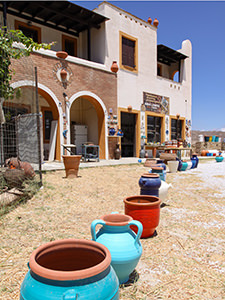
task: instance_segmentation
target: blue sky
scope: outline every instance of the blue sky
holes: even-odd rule
[[[107,1],[147,21],[149,16],[154,20],[156,17],[159,21],[158,32],[158,44],[163,44],[175,50],[181,48],[181,44],[183,40],[188,39],[192,42],[192,64],[192,77],[193,81],[192,86],[192,130],[213,130],[225,128],[225,1]],[[103,1],[72,1],[76,4],[92,10]]]

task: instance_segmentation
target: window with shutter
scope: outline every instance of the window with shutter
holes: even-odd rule
[[[129,36],[127,34],[120,32],[120,56],[120,66],[122,69],[126,69],[128,70],[137,72],[137,39]]]

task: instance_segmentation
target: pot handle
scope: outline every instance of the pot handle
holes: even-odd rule
[[[100,219],[96,219],[98,220],[94,220],[91,224],[91,230],[92,240],[95,241],[96,241],[96,233],[95,231],[96,225],[100,224],[101,225],[105,225],[105,221],[104,221]]]
[[[71,289],[67,291],[63,294],[63,296],[62,300],[77,300],[79,295],[78,295],[74,289]]]
[[[137,226],[138,230],[135,240],[135,245],[137,245],[139,241],[142,234],[143,228],[143,227],[142,223],[136,220],[133,220],[129,222],[128,225],[131,226],[129,225],[133,225]]]

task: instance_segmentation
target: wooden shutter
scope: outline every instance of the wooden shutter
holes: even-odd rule
[[[135,41],[130,40],[124,37],[122,37],[122,65],[132,67],[130,68],[135,68]]]

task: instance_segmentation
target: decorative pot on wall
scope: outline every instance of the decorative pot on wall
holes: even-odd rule
[[[150,195],[158,197],[159,195],[159,189],[161,185],[161,180],[159,176],[159,174],[147,173],[145,173],[141,175],[141,176],[138,183],[139,183],[140,191],[140,195]]]
[[[80,161],[82,157],[81,155],[62,155],[66,173],[66,178],[70,178],[70,179],[79,177],[78,176],[78,173]]]
[[[67,52],[63,51],[58,51],[57,53],[56,51],[56,56],[59,58],[63,59],[67,58],[68,54]]]
[[[20,300],[56,300],[83,299],[100,300],[111,299],[109,300],[119,299],[119,282],[114,270],[111,266],[111,255],[108,249],[103,245],[96,242],[80,239],[68,239],[64,240],[60,240],[47,243],[37,248],[32,254],[29,263],[29,270],[25,277],[20,290]]]
[[[143,227],[143,232],[141,236],[141,238],[145,238],[153,236],[155,230],[159,223],[160,215],[160,207],[161,201],[158,197],[146,195],[136,195],[138,196],[134,196],[126,197],[124,200],[125,210],[125,214],[130,216],[134,219],[137,220],[142,223]],[[137,229],[133,228],[131,228],[135,231]]]
[[[169,161],[167,162],[170,173],[176,173],[178,169],[178,167],[179,161],[177,160],[173,161]]]
[[[129,276],[137,265],[142,253],[142,247],[140,242],[140,238],[142,233],[143,228],[141,223],[135,220],[131,217],[127,215],[116,213],[111,213],[113,214],[106,215],[97,220],[94,220],[91,225],[91,231],[92,239],[106,246],[109,250],[113,259],[111,263],[118,277],[120,284],[127,282],[129,280]],[[100,229],[96,234],[95,230],[97,225],[103,225]],[[131,224],[136,229],[137,235],[130,228]]]
[[[113,61],[111,68],[111,71],[115,73],[117,73],[119,69],[118,64],[117,66],[117,61]]]

